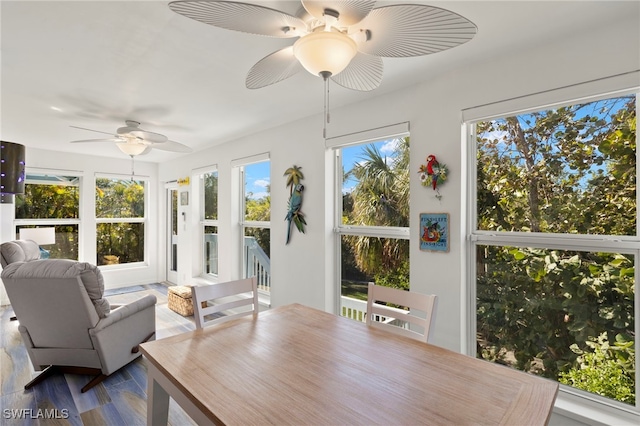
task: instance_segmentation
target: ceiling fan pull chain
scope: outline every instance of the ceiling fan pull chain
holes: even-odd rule
[[[134,169],[134,156],[132,155],[130,155],[132,163],[131,164],[131,181],[135,180],[134,179],[134,174],[135,176]]]
[[[329,78],[332,73],[326,72],[321,72],[320,75],[324,81],[324,109],[323,138],[326,139],[327,137],[327,125],[330,121],[329,102],[330,97],[329,96]]]

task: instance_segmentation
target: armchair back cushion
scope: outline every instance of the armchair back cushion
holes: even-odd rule
[[[19,262],[27,262],[39,259],[40,257],[40,249],[37,243],[31,240],[17,240],[4,243],[0,245],[0,263],[3,268],[12,263]]]
[[[3,279],[21,279],[22,286],[30,283],[40,287],[23,290],[28,294],[37,294],[41,292],[50,291],[49,287],[56,279],[65,280],[76,280],[83,288],[98,318],[103,318],[109,315],[110,309],[109,302],[103,297],[104,291],[104,281],[100,270],[94,265],[87,263],[64,259],[52,259],[27,262],[15,262],[7,266],[3,271],[2,275]],[[75,292],[62,292],[62,296],[51,298],[52,306],[55,300],[62,304],[67,295]],[[56,311],[60,312],[60,306],[56,306]],[[43,298],[44,303],[49,299]],[[93,322],[92,327],[96,324]]]

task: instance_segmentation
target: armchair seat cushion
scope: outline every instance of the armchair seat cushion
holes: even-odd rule
[[[28,262],[15,262],[8,265],[2,272],[2,277],[17,279],[24,278],[28,279],[49,278],[71,278],[79,275],[87,293],[93,304],[99,317],[104,318],[110,314],[110,305],[107,299],[103,298],[104,290],[104,281],[100,270],[94,265],[85,262],[81,262],[65,259],[48,259]]]

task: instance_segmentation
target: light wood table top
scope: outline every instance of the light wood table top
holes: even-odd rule
[[[388,425],[441,424],[528,425],[547,424],[558,389],[557,383],[411,339],[375,329],[351,320],[297,304],[292,304],[260,313],[257,319],[247,317],[216,326],[142,344],[141,349],[151,366],[171,382],[163,387],[175,386],[211,423],[235,425],[268,424],[324,425],[347,424],[384,424]]]

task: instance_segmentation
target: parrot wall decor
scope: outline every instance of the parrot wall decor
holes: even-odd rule
[[[295,225],[299,232],[305,233],[304,227],[306,223],[304,216],[300,209],[302,204],[302,194],[304,190],[304,185],[301,184],[301,181],[304,177],[300,167],[294,165],[294,166],[287,169],[284,174],[287,179],[286,185],[290,190],[290,195],[288,205],[288,211],[285,220],[288,222],[286,240],[286,244],[290,243],[292,225]]]
[[[442,184],[447,180],[448,170],[446,165],[439,163],[435,156],[436,155],[429,155],[426,159],[428,163],[420,165],[418,172],[420,176],[421,184],[427,187],[432,187],[437,193],[436,197],[440,200],[442,196],[439,194],[438,186]]]

